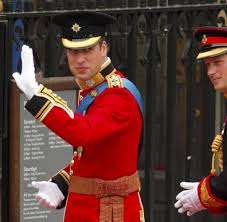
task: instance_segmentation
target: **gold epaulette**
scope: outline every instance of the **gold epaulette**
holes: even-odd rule
[[[45,103],[35,116],[35,118],[40,120],[41,121],[42,121],[51,109],[55,106],[57,106],[61,108],[72,118],[74,117],[74,114],[72,110],[67,106],[67,102],[60,97],[56,95],[53,91],[40,84],[38,90],[35,95],[39,97],[43,97],[47,99],[47,100]]]
[[[118,87],[122,88],[124,87],[123,85],[122,78],[118,75],[114,73],[114,71],[105,77],[107,81],[108,85],[109,88]]]

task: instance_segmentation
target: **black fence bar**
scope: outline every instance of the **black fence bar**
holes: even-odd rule
[[[178,0],[116,0],[111,2],[103,0],[75,0],[77,1],[70,0],[66,1],[60,0],[38,0],[34,1],[28,0],[7,1],[3,1],[4,7],[4,12],[18,11],[16,12],[25,11],[39,11],[48,10],[53,11],[51,10],[76,9],[90,9],[121,8],[132,8],[160,7],[177,6],[192,5],[190,6],[196,5],[202,7],[208,4],[225,4],[226,2],[225,0],[221,1],[211,0],[182,0],[184,1]]]
[[[30,10],[24,10],[27,8],[22,7],[21,10],[17,9],[13,12],[13,8],[10,4],[10,10],[8,10],[9,6],[5,5],[2,14],[0,11],[0,16],[3,14],[7,16],[19,17],[32,16],[38,16],[55,15],[56,13],[60,13],[63,11],[71,11],[92,10],[96,10],[110,13],[114,12],[115,13],[122,13],[126,12],[127,13],[131,13],[136,11],[140,13],[149,12],[154,12],[177,11],[181,11],[202,10],[208,10],[214,8],[225,8],[226,4],[222,3],[217,3],[217,0],[213,3],[207,1],[206,0],[204,4],[198,4],[198,0],[196,4],[176,4],[162,5],[161,7],[157,7],[157,5],[147,6],[146,7],[143,3],[140,5],[135,5],[132,7],[116,7],[116,4],[112,3],[108,3],[109,5],[114,7],[107,7],[101,4],[102,3],[97,3],[93,5],[91,4],[90,3],[88,7],[82,0],[79,4],[79,7],[72,8],[71,6],[76,4],[74,3],[66,5],[66,7],[56,7],[56,6],[49,8],[48,3],[46,8],[41,4],[40,8],[30,7]]]
[[[0,59],[1,57],[0,64],[0,105],[1,103],[0,110],[0,152],[1,168],[0,173],[1,183],[0,181],[1,186],[0,191],[1,189],[1,221],[8,221],[8,216],[9,190],[9,159],[8,144],[9,140],[8,135],[8,112],[9,98],[8,89],[10,76],[9,78],[8,73],[8,68],[9,64],[6,64],[10,61],[8,59],[10,55],[8,53],[9,42],[7,41],[9,37],[8,32],[8,20],[0,20],[0,49],[1,47],[0,54]]]

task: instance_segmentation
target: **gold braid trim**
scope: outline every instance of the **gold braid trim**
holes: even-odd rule
[[[210,178],[209,176],[207,177],[200,182],[199,189],[199,193],[200,199],[202,203],[205,206],[203,207],[210,208],[219,208],[225,206],[225,205],[210,195],[210,193],[208,189],[209,185],[209,178]]]
[[[48,100],[36,115],[35,118],[41,121],[42,121],[52,108],[53,106],[53,104],[49,101]]]
[[[62,177],[69,186],[69,181],[70,177],[68,173],[65,171],[63,170],[59,172],[58,175],[62,176]]]
[[[0,12],[3,12],[4,7],[3,6],[3,1],[1,0],[0,3]]]
[[[60,170],[59,172],[55,174],[55,176],[59,175],[60,176],[64,179],[68,186],[69,186],[69,182],[70,176],[65,170]],[[48,180],[51,181],[51,178]]]
[[[220,135],[216,135],[212,143],[211,148],[211,149],[213,153],[212,157],[212,161],[211,174],[215,176],[217,174],[217,170],[215,168],[215,158],[217,154],[218,158],[218,162],[219,168],[222,173],[223,169],[223,152],[222,147],[224,131],[225,127],[224,127]]]
[[[53,91],[45,87],[41,84],[40,83],[38,90],[38,91],[36,94],[36,96],[44,97],[48,100],[40,110],[35,117],[35,118],[40,120],[41,122],[49,112],[54,106],[57,106],[63,109],[70,117],[70,118],[74,118],[74,114],[72,110],[67,106],[67,102],[60,97],[56,95]]]
[[[77,84],[79,85],[80,89],[85,90],[92,88],[96,86],[105,80],[105,79],[101,73],[98,73],[90,79],[85,81],[78,80],[76,79]]]

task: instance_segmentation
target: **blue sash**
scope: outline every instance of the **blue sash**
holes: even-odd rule
[[[96,90],[97,94],[96,96],[92,96],[89,92],[80,103],[78,107],[75,112],[81,113],[82,114],[86,111],[89,106],[94,100],[97,96],[107,88],[108,88],[108,84],[107,82],[103,82],[103,83],[97,86],[94,90]],[[122,80],[124,88],[125,88],[133,95],[136,100],[142,115],[143,116],[144,116],[142,99],[140,93],[136,87],[132,82],[125,78],[122,79]]]
[[[98,85],[95,89],[97,93],[95,96],[93,96],[89,93],[83,98],[75,112],[77,112],[83,114],[84,114],[89,106],[94,100],[96,97],[97,96],[107,88],[108,88],[108,83],[106,82],[101,83],[103,84]],[[142,116],[144,119],[144,115],[142,99],[140,93],[136,87],[132,82],[125,78],[122,79],[122,80],[124,88],[125,88],[133,95],[136,100],[140,110]],[[141,151],[142,147],[143,137],[143,128],[142,126],[142,131],[138,148],[138,158],[139,160],[139,155]]]

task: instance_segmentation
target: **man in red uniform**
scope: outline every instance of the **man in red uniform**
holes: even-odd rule
[[[144,221],[143,209],[139,194],[140,188],[140,183],[137,169],[138,149],[142,133],[142,105],[140,95],[136,87],[119,72],[115,69],[107,55],[108,51],[108,45],[107,41],[110,25],[115,21],[114,17],[102,13],[82,12],[60,14],[53,18],[53,22],[62,28],[62,43],[66,51],[69,68],[81,90],[78,96],[78,106],[75,112],[70,109],[65,101],[43,85],[37,83],[35,78],[32,49],[25,45],[22,48],[22,72],[12,74],[18,86],[29,99],[25,106],[33,116],[74,147],[74,154],[71,162],[48,181],[32,182],[33,186],[38,189],[37,199],[41,205],[50,208],[60,208],[65,206],[64,222],[102,222],[139,222]]]
[[[224,126],[221,134],[216,136],[211,146],[213,154],[211,173],[199,182],[183,182],[179,185],[185,189],[176,196],[177,201],[175,205],[179,213],[185,213],[189,216],[202,210],[208,209],[210,213],[219,214],[227,213],[227,134],[226,129],[227,117],[225,117]],[[200,44],[200,51],[196,59],[202,59],[207,67],[207,73],[210,80],[214,87],[214,89],[224,94],[225,98],[227,91],[227,27],[200,27],[194,31],[194,37]],[[215,156],[218,156],[219,164],[219,172],[218,174],[215,168]]]

